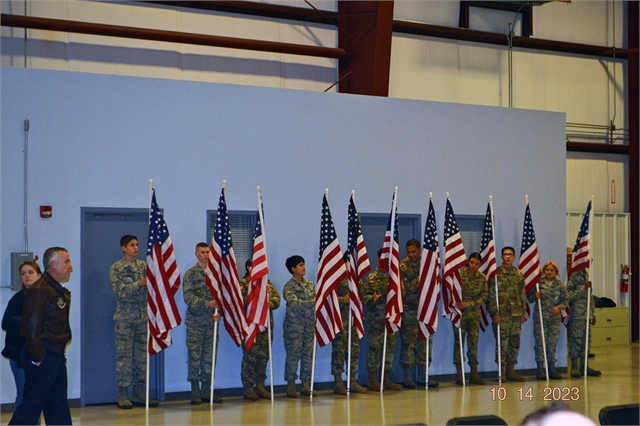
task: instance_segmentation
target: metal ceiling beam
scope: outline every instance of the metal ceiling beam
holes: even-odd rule
[[[191,9],[212,11],[262,17],[280,19],[337,25],[337,12],[319,10],[309,7],[305,8],[254,2],[236,1],[219,1],[215,0],[193,1],[176,1],[140,0],[139,3],[144,3]]]
[[[140,2],[160,5],[239,14],[289,20],[337,25],[339,17],[350,12],[337,12],[330,11],[253,2],[233,1],[168,1],[150,0]],[[431,37],[507,46],[506,34],[493,33],[468,29],[394,20],[393,25],[393,32],[421,35]],[[514,37],[514,47],[518,47],[600,57],[614,57],[614,52],[610,46],[598,46],[524,37]],[[498,7],[503,3],[503,9],[516,12],[520,6],[504,2],[470,2],[476,4],[484,3]],[[616,49],[615,58],[626,59],[628,52],[624,49]],[[369,13],[373,12],[359,11],[358,14]]]
[[[0,15],[1,25],[5,27],[14,27],[95,35],[178,43],[216,47],[239,49],[298,55],[339,59],[347,56],[345,49],[265,41],[218,36],[130,27],[90,23],[6,14]]]
[[[629,145],[619,145],[596,143],[566,142],[566,150],[569,152],[586,152],[593,153],[616,154],[621,154],[625,155],[629,154]]]
[[[346,93],[387,97],[389,90],[393,13],[394,1],[338,1],[339,16],[338,21],[339,47],[349,52],[349,60],[341,60],[339,70],[339,93]]]
[[[487,44],[498,45],[508,47],[508,42],[507,35],[503,34],[459,28],[449,27],[413,22],[394,20],[393,32],[418,35],[429,37],[440,38]],[[610,58],[615,55],[611,52],[611,47],[590,45],[526,37],[516,37],[513,38],[513,46],[523,48],[600,57],[605,57]],[[623,53],[619,53],[614,56],[619,59],[626,59],[627,55]]]

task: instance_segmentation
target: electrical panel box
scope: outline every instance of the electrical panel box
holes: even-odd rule
[[[21,288],[21,280],[19,268],[22,263],[26,261],[33,261],[33,252],[25,252],[19,253],[14,251],[11,255],[11,287],[13,291],[19,291]]]

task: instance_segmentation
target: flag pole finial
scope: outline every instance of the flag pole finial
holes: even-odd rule
[[[394,190],[394,194],[397,194],[398,190],[398,186],[395,186]]]
[[[450,194],[448,191],[446,194],[448,200],[450,200]]]
[[[491,204],[492,200],[492,195],[490,195],[489,197],[489,201]]]
[[[529,204],[529,198],[527,193],[525,196],[526,204]]]
[[[432,200],[433,198],[433,194],[431,191],[429,194],[430,199]]]
[[[328,188],[325,188],[325,196],[328,196],[329,190]]]
[[[226,182],[228,181],[224,180],[222,182],[222,186],[223,190],[227,191],[226,190]]]
[[[352,196],[355,196],[355,190],[352,190],[351,193]]]

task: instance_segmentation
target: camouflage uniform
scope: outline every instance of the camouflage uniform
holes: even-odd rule
[[[406,257],[400,264],[400,268],[404,290],[404,308],[402,316],[402,326],[400,330],[401,345],[400,364],[405,368],[413,368],[415,364],[422,366],[426,366],[426,341],[418,339],[419,326],[417,316],[418,302],[418,294],[420,267],[421,260],[413,261]],[[430,335],[429,354],[429,361],[431,361],[432,347],[432,338]]]
[[[467,352],[468,364],[471,366],[478,365],[477,354],[481,312],[481,306],[486,302],[488,293],[486,277],[482,272],[476,271],[473,275],[469,275],[469,271],[467,267],[460,269],[462,297],[462,301],[471,303],[470,306],[462,310],[462,317],[460,329],[462,333],[462,341],[467,335]],[[460,365],[460,347],[458,329],[453,324],[454,338],[453,363],[456,365]]]
[[[315,287],[312,281],[304,279],[302,284],[292,277],[283,288],[283,296],[286,302],[286,313],[283,328],[283,335],[286,355],[284,380],[288,382],[297,380],[298,365],[300,361],[300,378],[302,382],[310,382],[311,378],[313,344],[314,340],[315,311],[314,307]]]
[[[124,258],[112,264],[110,271],[110,280],[117,299],[117,305],[114,318],[116,345],[116,382],[118,387],[127,387],[131,385],[141,385],[145,383],[146,373],[147,333],[147,297],[148,291],[146,286],[140,286],[139,282],[146,278],[146,262],[139,260],[130,263]]]
[[[544,276],[539,283],[539,288],[541,295],[539,302],[535,297],[536,290],[535,288],[526,296],[530,304],[536,302],[533,314],[534,322],[535,356],[536,363],[544,363],[544,353],[540,323],[539,305],[542,304],[542,311],[547,357],[548,364],[555,364],[556,360],[556,350],[560,335],[560,327],[561,319],[560,315],[553,315],[553,309],[557,306],[562,310],[566,308],[568,304],[568,296],[566,288],[562,282],[556,278],[549,282]]]
[[[364,305],[368,307],[368,312],[366,317],[367,331],[365,336],[368,344],[367,363],[367,370],[370,377],[380,377],[381,368],[385,325],[386,309],[386,296],[389,276],[388,272],[378,267],[375,271],[370,274],[361,288]],[[396,333],[387,336],[385,365],[385,373],[389,374],[392,369],[393,362],[396,344]],[[375,302],[373,299],[373,293],[382,294]]]
[[[188,351],[188,373],[187,380],[191,382],[201,382],[207,384],[211,383],[212,365],[214,314],[215,310],[208,306],[213,297],[207,285],[205,271],[197,264],[184,273],[182,289],[184,300],[188,307],[185,321],[186,327],[186,343]],[[218,342],[220,337],[218,333]]]
[[[266,381],[266,368],[269,357],[269,350],[268,333],[266,329],[265,331],[257,334],[254,343],[248,352],[243,344],[243,356],[241,368],[241,380],[244,387],[252,387],[258,383]],[[267,292],[270,305],[269,312],[270,319],[271,339],[273,342],[273,328],[274,324],[272,311],[276,309],[280,306],[280,295],[269,280],[268,285]],[[249,283],[248,275],[240,281],[243,298],[246,308]]]
[[[344,297],[349,294],[348,282],[345,278],[338,286],[338,296],[342,322],[343,322],[343,330],[336,335],[332,343],[331,375],[341,375],[345,370],[345,364],[348,359],[348,346],[349,334],[348,332],[350,308],[350,302],[344,302]],[[357,363],[360,352],[359,339],[356,328],[352,326],[351,337],[351,377],[356,377],[357,373]]]
[[[525,285],[523,276],[520,270],[515,267],[508,268],[504,266],[499,266],[497,270],[498,292],[500,307],[496,306],[496,300],[495,285],[489,286],[489,299],[490,307],[489,312],[492,317],[499,314],[501,319],[500,326],[501,354],[501,360],[508,365],[513,365],[517,364],[520,342],[521,326],[520,319],[524,314],[526,307]],[[497,333],[497,326],[493,323],[494,337]],[[496,341],[496,354],[495,361],[498,362],[497,349],[497,339]]]
[[[570,318],[569,343],[569,358],[584,358],[585,350],[586,322],[587,308],[587,299],[588,291],[584,289],[585,284],[590,280],[585,268],[572,273],[567,286],[567,290],[569,301]],[[590,321],[594,320],[595,314],[594,307],[595,309],[593,295],[590,302]],[[591,326],[589,329],[589,351],[591,340]]]

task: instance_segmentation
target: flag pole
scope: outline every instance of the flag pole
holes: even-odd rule
[[[270,381],[271,401],[274,402],[273,375],[272,349],[271,332],[271,310],[269,307],[268,312],[269,317],[267,329],[268,339],[269,360],[270,376],[269,374]],[[262,204],[262,198],[261,187],[257,185],[257,189],[259,204],[258,209],[260,222],[262,225],[262,234],[265,250],[266,252],[266,235]],[[267,285],[267,294],[268,292],[268,283]]]
[[[149,305],[148,304],[148,297],[147,300],[147,330],[146,365],[146,377],[145,381],[146,383],[145,412],[149,412],[149,400],[150,376],[149,370],[150,368],[150,356],[149,352],[150,330],[148,316]],[[153,179],[149,179],[149,222],[151,219],[151,206],[153,190]]]
[[[313,397],[314,379],[315,370],[316,350],[317,342],[317,338],[315,334],[315,326],[314,328],[314,339],[313,344],[312,365],[311,379],[310,392],[310,399],[314,398]]]
[[[352,326],[351,303],[349,296],[348,319],[348,353],[347,376],[347,396],[350,396],[351,387],[351,362],[352,352],[351,348],[352,344]],[[351,198],[355,201],[355,190],[351,190]],[[348,277],[350,266],[348,266],[347,271],[347,280],[349,279]],[[350,296],[350,289],[348,293]],[[357,276],[357,270],[356,273]]]
[[[497,352],[498,358],[498,382],[502,384],[502,375],[501,344],[501,330],[499,322],[496,327],[497,331],[497,344],[498,348]],[[491,212],[492,229],[494,233],[494,242],[495,240],[495,229],[493,208],[493,204],[492,195],[489,196],[489,201]],[[497,273],[494,277],[495,292],[496,300],[496,306],[499,313],[499,305],[498,284]]]
[[[218,327],[219,323],[214,319],[214,327],[212,347],[212,372],[211,377],[210,396],[210,407],[213,407],[214,392],[215,384],[215,373],[216,361],[217,343]],[[222,187],[223,191],[226,191],[226,180],[222,180]],[[219,313],[219,309],[215,308],[214,312],[214,316]]]
[[[428,388],[429,367],[430,367],[429,357],[430,335],[426,335],[425,337],[426,341],[425,350],[425,358],[426,362],[425,375],[425,390],[429,389]],[[433,193],[431,192],[429,194],[431,204],[433,201]]]
[[[460,369],[462,374],[462,378],[463,386],[466,386],[465,372],[464,369],[464,360],[463,347],[462,336],[461,327],[458,327],[459,346],[460,354]]]
[[[314,382],[315,370],[316,351],[317,341],[316,330],[315,305],[316,301],[314,303],[314,341],[313,345],[312,366],[311,379],[310,394],[310,398],[312,401],[313,397]],[[325,187],[325,192],[324,194],[328,201],[328,197],[329,189]],[[317,283],[316,284],[316,295],[315,299],[317,299]]]
[[[549,381],[549,373],[548,360],[546,348],[546,341],[545,336],[543,319],[542,310],[542,302],[541,298],[537,300],[540,322],[540,328],[542,339],[545,368],[546,380]],[[536,283],[536,291],[540,294],[539,284],[540,283]]]
[[[587,290],[587,306],[586,325],[585,348],[584,362],[583,371],[583,375],[586,381],[587,377],[587,368],[589,348],[590,317],[590,307],[591,303],[592,283]],[[591,210],[589,218],[589,233],[592,233],[593,228],[592,228],[594,205],[594,197],[592,194],[591,201]],[[590,258],[592,254],[591,245],[591,238],[589,238],[588,243],[588,253]],[[587,279],[590,279],[589,272],[587,272]],[[589,265],[591,265],[591,258],[590,259]]]
[[[386,317],[385,319],[384,329],[383,348],[382,365],[381,369],[380,386],[380,391],[381,397],[383,392],[385,368],[386,354],[387,333],[386,324]]]

